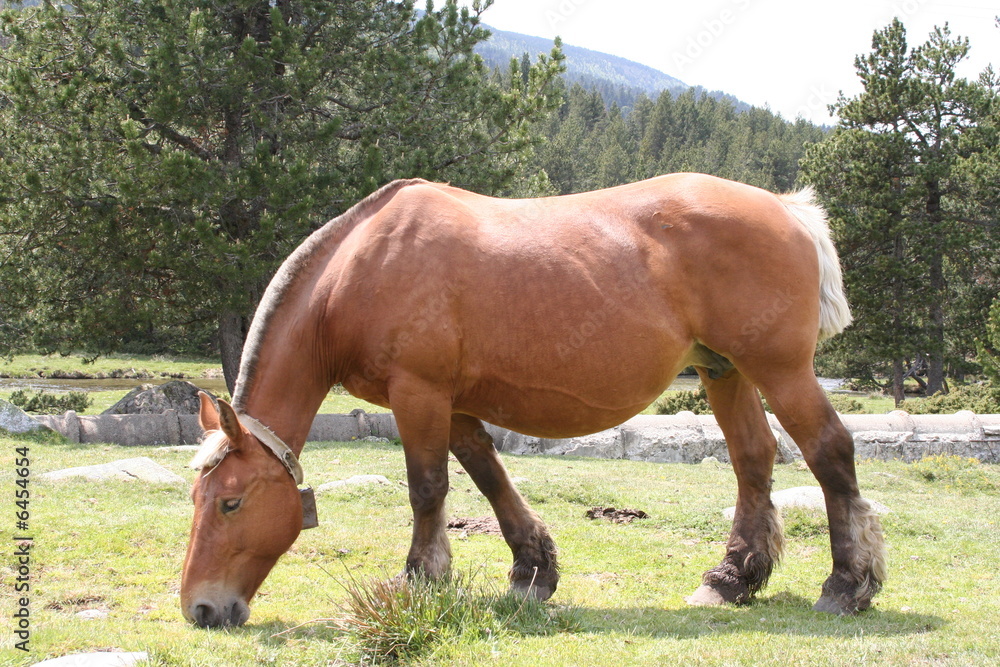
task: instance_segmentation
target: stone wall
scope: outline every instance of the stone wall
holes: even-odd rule
[[[638,416],[617,427],[592,435],[568,439],[544,439],[527,436],[493,426],[488,427],[500,451],[516,454],[568,455],[666,462],[697,463],[709,456],[728,462],[725,441],[714,417],[683,412],[672,416]],[[1000,415],[979,415],[966,411],[950,415],[911,415],[901,410],[882,415],[844,415],[842,419],[855,438],[857,458],[914,461],[929,455],[949,454],[978,459],[985,463],[1000,463]],[[59,416],[43,416],[36,419],[74,442],[131,445],[172,445],[197,443],[201,435],[196,416],[169,411],[161,415],[117,415],[79,416],[72,412]],[[309,441],[349,441],[370,436],[393,438],[398,436],[393,415],[356,410],[349,414],[326,414],[315,417],[309,437]],[[773,416],[767,416],[779,443],[779,463],[801,458],[801,453]]]

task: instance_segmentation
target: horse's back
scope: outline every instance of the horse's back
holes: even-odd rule
[[[808,309],[818,288],[818,265],[813,240],[775,195],[758,188],[702,174],[673,174],[635,183],[588,193],[535,199],[499,199],[476,194],[446,185],[429,183],[405,188],[382,213],[378,232],[395,238],[395,251],[384,254],[381,268],[394,261],[411,276],[419,265],[422,277],[477,293],[492,290],[489,299],[476,298],[482,307],[500,307],[503,314],[542,309],[553,326],[570,325],[598,302],[629,300],[631,314],[664,327],[682,320],[687,331],[695,339],[720,333],[719,339],[738,335],[720,318],[720,310],[731,314],[730,322],[741,327],[762,309]],[[398,285],[399,275],[389,273],[385,278]],[[641,288],[643,299],[627,296]]]

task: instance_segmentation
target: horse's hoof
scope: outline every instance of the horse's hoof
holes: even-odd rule
[[[691,606],[720,606],[729,602],[716,589],[702,584],[692,595],[684,598],[685,602]]]
[[[813,605],[813,611],[833,614],[842,616],[855,614],[858,610],[857,606],[853,605],[849,608],[840,603],[834,596],[824,595]]]
[[[512,582],[511,587],[511,591],[526,597],[530,596],[539,601],[547,601],[553,594],[556,588],[525,581]]]

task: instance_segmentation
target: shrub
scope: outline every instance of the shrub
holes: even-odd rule
[[[832,394],[828,393],[827,396],[831,404],[838,413],[845,414],[865,414],[865,408],[862,402],[853,397],[842,394]]]
[[[656,403],[657,414],[664,415],[673,415],[683,411],[690,411],[697,415],[712,415],[713,411],[707,397],[705,386],[701,385],[697,390],[687,391],[678,391],[666,396]],[[765,411],[772,412],[766,401],[762,401]]]
[[[70,410],[82,412],[91,406],[93,402],[86,392],[69,392],[65,394],[51,394],[41,391],[32,394],[24,390],[17,390],[10,395],[9,401],[25,412],[40,414],[61,414]]]
[[[682,411],[690,411],[697,415],[712,414],[712,410],[707,398],[705,386],[699,386],[697,390],[687,391],[678,391],[661,399],[656,406],[657,414],[666,415],[672,415]]]
[[[989,381],[978,385],[965,385],[956,387],[947,394],[937,394],[928,398],[904,401],[900,408],[912,414],[949,414],[964,410],[968,410],[980,414],[990,414],[1000,412],[1000,402]]]

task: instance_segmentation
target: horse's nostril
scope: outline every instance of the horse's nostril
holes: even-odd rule
[[[228,623],[235,627],[241,626],[248,620],[250,612],[248,606],[240,601],[235,601],[229,612]]]
[[[213,605],[206,603],[201,603],[193,606],[191,617],[194,623],[200,627],[214,627],[219,625],[219,616],[216,609]]]

